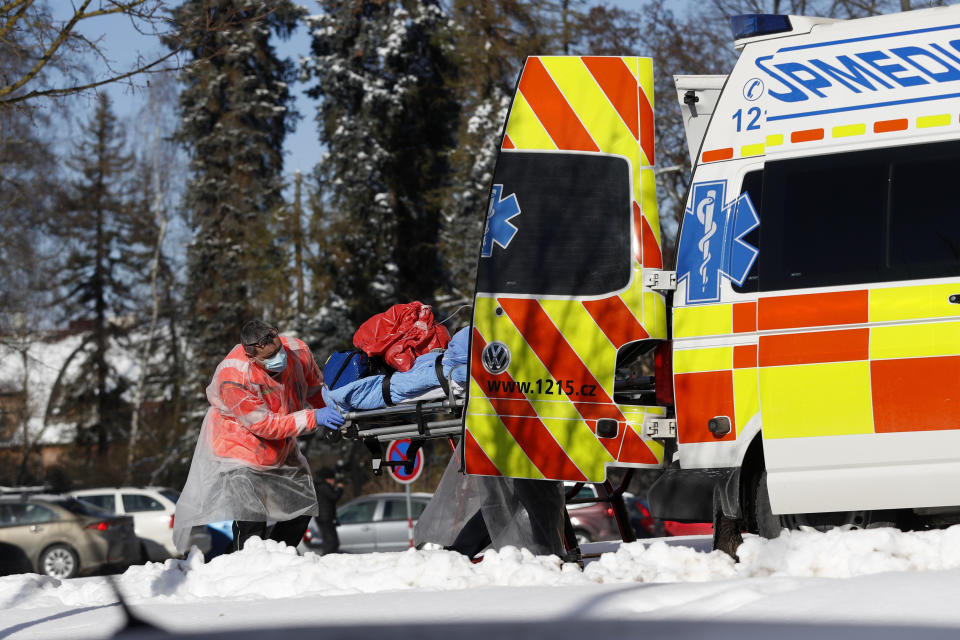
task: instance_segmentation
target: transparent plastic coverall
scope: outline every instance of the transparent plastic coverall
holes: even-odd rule
[[[480,515],[490,537],[492,548],[498,549],[508,545],[527,549],[535,555],[557,555],[563,557],[565,553],[563,541],[564,515],[564,491],[562,482],[465,475],[459,471],[462,445],[460,443],[449,462],[429,504],[419,518],[414,531],[414,541],[417,546],[428,542],[451,547],[465,527],[477,527]]]
[[[317,515],[316,494],[307,462],[296,445],[296,436],[313,431],[317,426],[313,409],[324,406],[321,394],[322,376],[308,347],[296,338],[279,336],[287,355],[287,365],[276,380],[248,356],[238,344],[219,365],[206,392],[211,407],[205,416],[185,486],[177,503],[173,535],[177,550],[187,551],[191,527],[226,520],[250,521],[289,520],[301,515]]]

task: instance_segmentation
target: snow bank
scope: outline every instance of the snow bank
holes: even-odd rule
[[[486,554],[482,562],[474,564],[460,554],[439,550],[430,550],[354,555],[298,556],[294,549],[272,541],[250,540],[243,551],[205,561],[195,550],[188,558],[132,567],[113,580],[129,603],[188,603],[201,601],[277,599],[310,596],[329,596],[409,590],[443,591],[498,586],[582,586],[591,584],[693,582],[770,576],[839,578],[895,571],[922,571],[960,568],[960,525],[946,530],[906,533],[891,529],[786,532],[775,541],[749,537],[739,549],[740,563],[719,552],[705,553],[655,540],[620,545],[618,550],[588,564],[583,570],[554,556],[538,556],[510,547]],[[105,577],[93,577],[61,581],[32,574],[0,577],[0,609],[108,605],[117,600]]]

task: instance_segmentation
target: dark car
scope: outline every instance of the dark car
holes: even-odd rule
[[[337,508],[337,532],[340,543],[339,553],[356,553],[394,551],[401,551],[410,547],[410,536],[407,513],[406,493],[382,493],[361,496]],[[312,517],[302,543],[298,547],[301,552],[317,550],[322,545],[315,519]],[[410,500],[413,525],[429,503],[433,494],[423,493],[413,493]]]
[[[625,494],[624,498],[637,538],[694,535],[710,535],[714,532],[712,523],[685,523],[673,521],[664,521],[653,518],[645,501],[634,496],[629,496]]]
[[[110,568],[122,569],[140,561],[140,546],[131,517],[110,514],[70,496],[45,494],[21,495],[0,495],[0,574],[27,572],[34,572],[62,579]]]
[[[634,496],[624,495],[624,500],[635,534],[637,538],[658,537],[666,535],[663,529],[663,525],[662,521],[653,518],[645,501]]]
[[[596,502],[576,503],[567,505],[567,511],[577,539],[580,544],[592,542],[622,539],[612,507],[608,502]],[[598,497],[596,485],[592,484],[583,484],[577,493],[569,499],[594,499]],[[568,483],[564,487],[568,491],[575,485]]]

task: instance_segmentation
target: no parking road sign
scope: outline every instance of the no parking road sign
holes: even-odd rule
[[[415,481],[419,476],[422,471],[423,465],[423,450],[417,449],[412,468],[408,472],[403,464],[387,466],[388,473],[398,482],[404,484],[409,484]],[[407,452],[411,444],[410,438],[391,441],[387,448],[385,456],[387,462],[402,462],[406,460],[407,456]]]

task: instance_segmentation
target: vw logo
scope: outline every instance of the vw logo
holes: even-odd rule
[[[494,341],[486,345],[481,354],[481,360],[486,371],[493,375],[497,375],[505,371],[508,367],[511,360],[511,356],[509,348],[503,343],[498,341]]]
[[[749,101],[756,101],[763,93],[764,89],[764,85],[762,80],[758,78],[752,78],[744,85],[742,94],[744,98]]]

